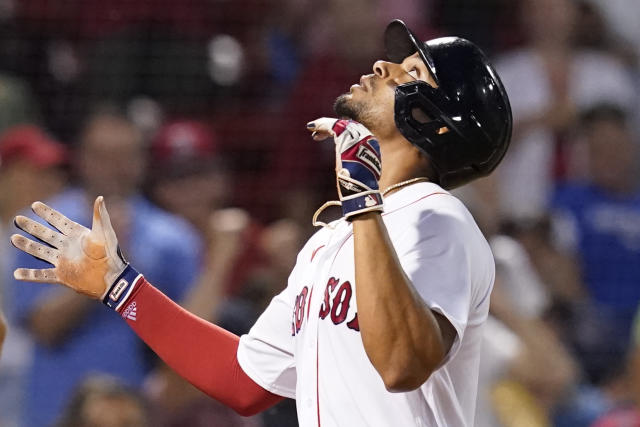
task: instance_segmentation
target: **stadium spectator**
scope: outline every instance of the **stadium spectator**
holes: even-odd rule
[[[539,217],[545,213],[556,181],[561,181],[567,177],[569,161],[566,144],[576,120],[577,112],[601,102],[610,102],[624,109],[630,109],[635,103],[635,87],[626,69],[613,57],[604,53],[577,48],[573,45],[577,10],[574,0],[521,0],[521,16],[528,43],[521,48],[507,53],[499,58],[497,68],[510,95],[514,121],[514,133],[510,149],[494,178],[494,188],[498,191],[500,213],[510,219],[526,219]]]
[[[640,17],[640,10],[635,0],[585,0],[589,3],[595,6],[603,16],[607,25],[618,40],[617,41],[634,48],[636,52],[636,56],[640,55],[640,28],[637,24]]]
[[[485,328],[481,364],[481,373],[475,422],[478,427],[501,427],[529,425],[549,425],[554,411],[562,403],[566,395],[575,385],[578,379],[578,367],[561,338],[551,326],[544,321],[544,314],[551,301],[551,294],[545,287],[524,246],[515,239],[504,234],[491,237],[490,243],[496,260],[496,279],[491,298],[490,316]]]
[[[624,400],[618,401],[616,406],[607,414],[598,420],[592,427],[617,427],[636,426],[640,425],[640,306],[635,318],[631,340],[628,368],[629,368],[626,385],[629,387],[630,395],[624,397],[631,397]]]
[[[206,288],[219,288],[220,295],[209,294],[189,299],[192,303],[185,303],[193,313],[209,320],[216,310],[212,304],[223,296],[237,294],[253,268],[261,263],[261,257],[257,245],[260,227],[251,221],[247,212],[229,207],[230,196],[234,193],[232,178],[219,146],[216,135],[211,127],[204,122],[193,120],[175,120],[167,123],[158,131],[151,143],[151,156],[154,166],[150,171],[148,191],[153,200],[165,209],[187,220],[203,238],[204,250],[202,254],[203,270],[202,277],[212,284]],[[206,308],[200,306],[206,303]]]
[[[633,331],[631,337],[631,343],[628,364],[628,372],[626,384],[629,393],[624,400],[618,401],[611,411],[596,421],[591,427],[619,427],[636,426],[640,425],[640,306],[634,321]]]
[[[228,329],[237,333],[245,333],[270,299],[286,282],[286,277],[274,273],[281,271],[276,254],[287,256],[289,262],[295,258],[295,252],[301,242],[297,228],[278,223],[265,228],[253,221],[245,210],[228,207],[229,196],[234,192],[234,182],[222,156],[217,138],[212,128],[203,122],[195,120],[173,120],[161,127],[151,144],[151,155],[155,168],[151,171],[148,190],[154,200],[161,206],[189,221],[204,239],[201,272],[194,285],[181,302],[186,309],[204,319],[225,324]],[[165,413],[163,425],[228,425],[253,426],[262,418],[243,419],[228,409],[209,399],[163,365],[149,380],[151,395]],[[287,274],[291,266],[287,263],[284,267]],[[293,232],[293,242],[286,240]]]
[[[575,42],[577,46],[606,52],[617,57],[632,70],[637,66],[639,53],[630,41],[616,33],[617,28],[613,23],[609,22],[604,12],[598,2],[593,0],[580,0],[577,2],[578,10],[578,16],[577,20]]]
[[[122,237],[121,248],[128,258],[143,265],[163,290],[178,300],[195,278],[198,270],[200,241],[194,230],[184,221],[160,209],[141,196],[139,190],[146,163],[143,142],[137,129],[125,118],[113,112],[101,111],[88,118],[79,137],[75,160],[76,184],[50,200],[51,204],[67,211],[75,221],[89,226],[91,219],[86,217],[91,200],[98,195],[108,196],[111,201],[112,222]],[[29,375],[28,390],[23,426],[49,426],[59,414],[63,404],[73,389],[89,372],[99,372],[113,375],[133,385],[140,384],[149,367],[142,344],[117,317],[105,312],[97,305],[80,298],[73,292],[58,287],[30,286],[13,282],[16,312],[21,314],[18,320],[31,334],[35,342],[34,360]],[[16,259],[12,266],[35,263],[26,259]],[[166,259],[176,260],[168,266]],[[117,356],[111,350],[119,348]]]
[[[56,427],[147,427],[153,425],[150,408],[143,395],[135,389],[128,387],[123,383],[115,378],[107,376],[90,376],[77,386],[68,403],[62,416],[56,424]]]
[[[9,266],[9,261],[15,253],[7,240],[13,228],[10,224],[14,216],[36,199],[45,200],[62,190],[67,179],[64,167],[68,159],[68,153],[64,146],[50,137],[41,129],[34,125],[18,125],[8,129],[0,135],[0,239],[0,311],[5,311],[9,328],[0,365],[0,425],[10,427],[18,427],[25,394],[26,376],[30,360],[31,342],[26,332],[16,323],[13,308],[13,289],[8,285],[13,276]]]
[[[46,198],[60,191],[67,180],[61,168],[68,162],[68,152],[64,146],[47,135],[38,127],[34,125],[17,125],[8,129],[0,135],[0,190],[0,221],[2,225],[9,223],[18,211],[27,206],[35,198]]]
[[[559,243],[578,260],[587,292],[592,301],[604,311],[613,322],[612,340],[622,345],[617,351],[624,351],[629,341],[633,315],[640,300],[640,289],[638,282],[640,267],[637,260],[640,253],[640,191],[637,173],[637,137],[630,129],[625,112],[616,106],[598,105],[584,113],[580,122],[587,148],[589,179],[585,182],[572,182],[560,187],[553,198]],[[612,353],[616,348],[608,348]]]

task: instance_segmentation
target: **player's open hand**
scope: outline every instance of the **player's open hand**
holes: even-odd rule
[[[36,269],[17,268],[14,272],[14,277],[18,280],[45,283],[55,283],[62,284],[78,292],[96,299],[103,298],[110,286],[123,271],[127,265],[119,250],[116,236],[110,222],[103,198],[99,196],[94,203],[93,222],[91,230],[71,220],[42,202],[34,202],[31,207],[34,212],[52,226],[55,230],[24,216],[17,216],[14,221],[16,226],[47,245],[17,234],[11,235],[11,242],[17,248],[35,257],[52,264],[54,268]]]

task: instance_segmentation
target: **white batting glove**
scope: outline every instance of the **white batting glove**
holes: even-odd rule
[[[378,182],[381,172],[381,155],[378,141],[364,125],[351,120],[340,120],[332,118],[320,118],[307,124],[307,128],[312,131],[314,140],[324,140],[332,136],[335,144],[337,187],[344,217],[349,221],[354,216],[366,212],[383,210],[383,201],[379,191]]]
[[[34,212],[57,230],[52,229],[24,216],[17,216],[14,221],[17,227],[50,246],[31,240],[19,234],[11,235],[11,242],[17,248],[35,257],[52,264],[54,268],[38,269],[17,268],[14,272],[14,276],[17,280],[44,283],[55,283],[64,285],[80,293],[95,299],[102,299],[105,304],[117,310],[126,300],[135,284],[141,277],[125,260],[119,249],[116,235],[111,225],[108,213],[102,195],[94,202],[93,221],[91,230],[71,220],[42,202],[34,202],[31,207]]]

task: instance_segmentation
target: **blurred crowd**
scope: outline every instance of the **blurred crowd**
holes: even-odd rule
[[[304,125],[317,117],[332,115],[332,102],[382,57],[382,29],[391,18],[400,17],[424,39],[445,35],[460,35],[478,43],[494,61],[509,94],[514,118],[513,142],[503,162],[494,175],[454,191],[469,207],[492,246],[498,269],[484,341],[476,425],[480,427],[564,426],[640,426],[640,109],[640,6],[636,0],[197,0],[0,0],[0,314],[9,326],[0,362],[0,427],[83,426],[296,426],[295,403],[287,400],[261,415],[244,419],[210,399],[175,375],[135,336],[116,314],[62,287],[14,282],[13,268],[45,266],[9,246],[13,216],[28,213],[31,201],[42,200],[88,227],[93,198],[103,195],[125,256],[156,286],[187,309],[237,334],[246,333],[271,298],[285,286],[299,249],[312,232],[311,215],[324,201],[335,199],[332,147],[312,142]]]

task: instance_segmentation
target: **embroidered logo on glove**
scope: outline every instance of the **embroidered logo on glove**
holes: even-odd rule
[[[122,293],[126,288],[129,283],[124,279],[121,279],[115,284],[109,294],[109,298],[113,301],[117,301],[120,297]]]
[[[371,148],[364,144],[359,146],[357,156],[362,162],[370,167],[375,174],[379,177],[381,173],[382,167],[377,153],[373,152]]]

